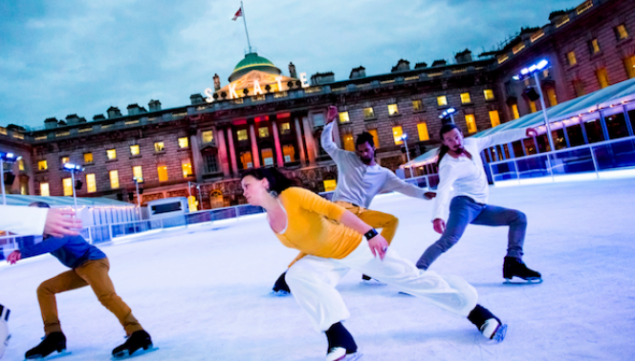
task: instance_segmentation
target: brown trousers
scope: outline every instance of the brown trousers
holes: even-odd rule
[[[398,218],[390,214],[385,213],[373,210],[366,209],[343,201],[337,201],[334,203],[343,207],[354,214],[364,222],[374,228],[382,228],[381,234],[387,241],[390,245],[395,235],[399,222]]]
[[[114,286],[111,279],[108,274],[109,268],[109,262],[107,258],[96,260],[91,260],[86,262],[81,266],[75,269],[62,273],[57,276],[45,281],[38,287],[37,292],[38,299],[40,306],[44,323],[44,330],[46,335],[55,332],[61,332],[61,328],[58,314],[55,294],[84,287],[88,285],[92,288],[102,305],[114,314],[124,328],[127,335],[129,335],[136,331],[143,329],[132,314],[131,310],[115,292]]]

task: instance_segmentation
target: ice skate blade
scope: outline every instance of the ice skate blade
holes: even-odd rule
[[[288,292],[283,290],[279,290],[281,291],[272,291],[271,290],[270,295],[277,297],[286,297],[292,294]]]
[[[510,278],[505,278],[504,284],[517,285],[538,284],[542,283],[543,279],[542,278],[534,279],[524,279],[514,276],[513,278],[509,279]]]
[[[506,336],[507,326],[506,324],[501,324],[503,325],[499,326],[492,338],[492,340],[498,343],[502,342]]]
[[[151,346],[149,348],[145,349],[140,349],[134,352],[132,355],[128,354],[128,350],[125,350],[118,354],[111,357],[111,360],[120,360],[132,358],[156,351],[160,348],[157,347]]]
[[[369,280],[364,280],[360,281],[360,284],[367,286],[375,287],[378,286],[386,286],[387,284],[377,280],[373,279]]]
[[[60,351],[62,352],[52,353],[45,357],[39,356],[34,356],[27,359],[25,357],[25,361],[36,360],[55,360],[55,359],[70,355],[72,352],[65,350]]]
[[[361,359],[361,358],[363,355],[362,353],[358,352],[351,354],[347,354],[344,359],[341,360],[343,361],[355,361]]]

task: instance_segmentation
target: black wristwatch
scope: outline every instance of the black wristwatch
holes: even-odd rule
[[[378,235],[378,232],[374,229],[372,229],[370,230],[364,234],[364,235],[368,242],[369,241],[374,237]]]

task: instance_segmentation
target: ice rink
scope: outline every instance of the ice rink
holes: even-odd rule
[[[529,220],[524,259],[529,267],[542,272],[544,283],[536,285],[503,285],[502,265],[507,243],[507,229],[470,226],[460,242],[430,267],[440,274],[459,274],[478,289],[480,302],[509,325],[506,340],[498,345],[487,342],[470,322],[410,296],[401,295],[391,286],[360,285],[360,274],[351,271],[338,286],[352,314],[345,325],[355,337],[365,360],[635,360],[635,180],[624,179],[548,184],[491,189],[490,203],[525,211]],[[111,275],[118,292],[150,334],[159,350],[134,358],[139,361],[166,360],[324,360],[327,345],[325,336],[315,331],[293,298],[269,295],[272,284],[298,252],[280,245],[261,214],[257,216],[176,230],[99,246],[110,257]],[[22,360],[25,352],[39,342],[43,332],[35,288],[43,281],[66,270],[54,257],[46,255],[10,266],[0,261],[0,302],[12,310],[9,326],[12,338],[3,360]],[[109,360],[112,349],[124,341],[124,332],[114,316],[101,306],[89,287],[58,295],[59,314],[71,354],[62,360]],[[432,203],[392,194],[377,197],[371,207],[398,216],[401,224],[392,247],[405,257],[415,262],[424,250],[438,238],[430,223]]]

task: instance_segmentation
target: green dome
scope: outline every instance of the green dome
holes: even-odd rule
[[[282,72],[269,60],[265,58],[260,56],[256,53],[248,53],[243,60],[242,60],[237,64],[229,78],[230,83],[231,82],[238,79],[243,75],[253,70],[259,70],[264,72],[273,74],[278,75]]]

